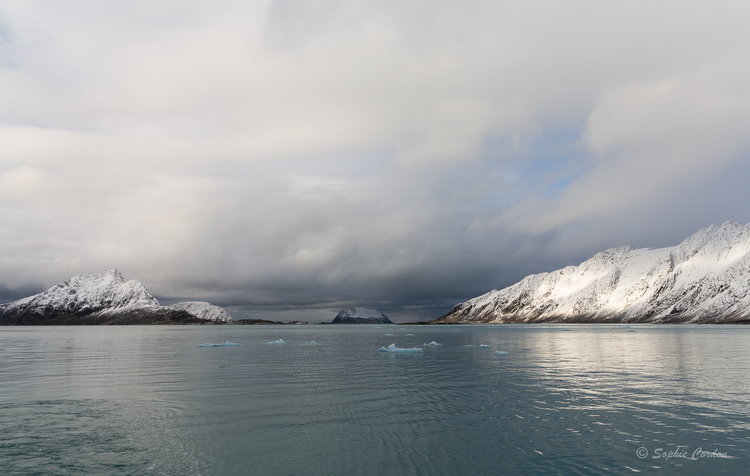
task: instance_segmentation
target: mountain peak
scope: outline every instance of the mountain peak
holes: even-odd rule
[[[54,286],[39,294],[6,304],[0,305],[0,324],[146,324],[199,323],[207,321],[189,309],[174,309],[162,306],[147,290],[141,283],[134,279],[127,281],[117,269],[112,269],[106,272],[95,274],[79,274]],[[212,320],[226,322],[231,319],[224,310],[203,302],[201,309],[218,318]]]

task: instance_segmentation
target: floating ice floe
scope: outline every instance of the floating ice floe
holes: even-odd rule
[[[423,346],[435,346],[442,345],[434,341],[429,342],[431,343],[424,343]]]
[[[316,345],[316,341],[312,340],[313,341],[305,342],[306,345],[314,345],[312,346]]]
[[[387,334],[384,335],[386,336],[393,336],[395,335],[391,333],[387,333]]]
[[[478,347],[483,348],[490,348],[490,346],[485,344],[480,344],[480,346]]]
[[[285,340],[284,342],[283,339],[276,339],[278,340],[268,342],[268,344],[285,344]]]
[[[497,356],[504,355],[509,355],[509,352],[505,351],[496,351],[495,350],[494,355],[499,355]]]
[[[237,343],[232,343],[227,341],[226,343],[220,344],[205,343],[205,344],[196,345],[196,347],[223,347],[234,346],[238,346],[241,344]]]
[[[388,346],[388,348],[382,347],[378,350],[379,352],[400,353],[420,353],[423,351],[422,348],[400,348],[396,347],[395,343]]]
[[[466,347],[473,348],[478,346],[474,345],[468,344],[470,345],[464,345],[464,347]]]

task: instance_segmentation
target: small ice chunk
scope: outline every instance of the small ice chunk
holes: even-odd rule
[[[276,339],[278,340],[268,342],[268,344],[285,344],[285,340],[284,342],[283,339]]]
[[[463,347],[467,347],[472,348],[476,347],[478,346],[474,345],[468,344],[470,345],[466,345]]]
[[[226,368],[231,367],[231,364],[221,364],[220,363],[219,368]]]
[[[314,345],[312,346],[316,345],[316,341],[312,340],[313,341],[305,342],[305,344],[310,345]]]
[[[386,334],[384,335],[386,336],[394,336],[394,334],[390,333]]]
[[[222,344],[217,344],[207,343],[198,345],[195,347],[223,347],[234,346],[238,346],[241,344],[237,343],[233,343],[226,341],[228,342],[226,342]]]
[[[434,341],[429,342],[431,343],[425,343],[422,345],[427,346],[435,346],[442,345]]]
[[[479,347],[482,348],[490,348],[490,346],[488,345],[482,344],[481,343]]]
[[[509,352],[505,351],[496,351],[495,350],[494,355],[499,355],[497,356],[504,355],[509,355]]]
[[[420,348],[400,348],[396,347],[395,343],[388,346],[388,348],[382,347],[378,350],[379,352],[400,353],[421,353],[423,350]]]

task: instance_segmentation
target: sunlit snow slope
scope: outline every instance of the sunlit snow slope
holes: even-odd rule
[[[599,253],[578,266],[572,266],[548,273],[531,275],[504,290],[495,290],[455,306],[449,313],[438,319],[438,323],[460,322],[473,323],[576,322],[638,322],[671,323],[679,322],[712,323],[750,322],[750,224],[745,226],[732,222],[727,222],[720,226],[713,225],[694,234],[675,247],[658,249],[615,248]]]

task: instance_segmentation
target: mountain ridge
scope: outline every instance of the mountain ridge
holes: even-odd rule
[[[0,305],[0,325],[64,325],[163,324],[203,324],[213,322],[194,314],[188,309],[180,308],[178,303],[176,308],[160,305],[159,301],[137,280],[126,281],[116,268],[103,273],[76,275],[38,294]]]
[[[433,323],[622,322],[679,323],[750,323],[750,224],[743,226],[734,222],[726,222],[720,226],[712,225],[693,234],[676,246],[656,249],[624,246],[603,251],[577,266],[570,266],[550,272],[530,275],[509,287],[492,291],[454,306],[449,313],[437,319]]]

